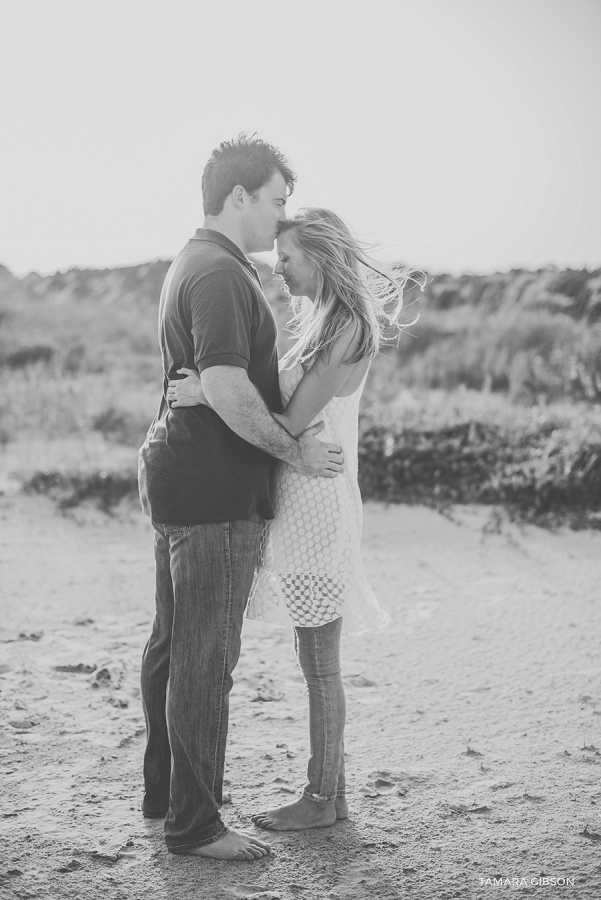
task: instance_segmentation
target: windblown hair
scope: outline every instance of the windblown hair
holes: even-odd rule
[[[288,326],[298,339],[285,358],[286,369],[299,362],[307,372],[319,359],[327,359],[332,343],[347,330],[356,329],[359,341],[354,354],[345,361],[351,363],[376,356],[382,344],[389,342],[416,319],[402,324],[403,290],[409,280],[418,283],[423,290],[422,274],[405,267],[388,272],[368,256],[343,219],[330,210],[319,208],[304,208],[296,216],[280,224],[279,233],[291,232],[298,245],[315,270],[318,290],[314,299],[292,297],[293,317]]]
[[[203,207],[205,215],[217,215],[222,212],[225,200],[236,185],[241,185],[250,194],[254,194],[279,171],[284,178],[290,194],[296,181],[296,176],[287,159],[278,149],[253,135],[249,137],[244,133],[240,133],[234,140],[222,142],[212,153],[203,171],[202,184]]]

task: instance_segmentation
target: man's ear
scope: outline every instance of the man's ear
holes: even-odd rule
[[[231,193],[232,198],[235,208],[242,208],[248,195],[244,187],[240,185],[236,185],[233,189]]]

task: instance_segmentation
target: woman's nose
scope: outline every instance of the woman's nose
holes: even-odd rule
[[[283,271],[283,266],[280,260],[279,259],[273,271],[274,274],[278,275],[282,275],[284,270]]]

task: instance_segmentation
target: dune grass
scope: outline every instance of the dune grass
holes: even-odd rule
[[[489,288],[469,282],[470,289],[479,291],[477,302],[465,303],[465,283],[451,295],[440,288],[422,308],[420,320],[402,336],[398,348],[388,347],[372,367],[361,407],[360,474],[363,496],[392,502],[424,502],[442,507],[463,502],[502,504],[517,518],[544,523],[598,526],[601,502],[601,323],[555,310],[554,305],[499,306]],[[0,467],[30,490],[50,494],[63,508],[90,498],[108,512],[122,497],[136,494],[136,452],[158,407],[161,383],[155,308],[88,299],[59,302],[0,300],[0,367],[4,388],[0,402]],[[280,327],[285,323],[280,297],[274,298]],[[583,303],[577,281],[571,280],[575,301]]]

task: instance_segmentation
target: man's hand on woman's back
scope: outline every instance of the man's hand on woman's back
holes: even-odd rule
[[[339,446],[318,440],[315,436],[324,429],[324,423],[320,422],[308,428],[299,435],[298,440],[301,450],[301,458],[298,465],[294,466],[299,471],[307,475],[315,477],[321,476],[332,478],[343,472],[343,457],[342,450]]]

